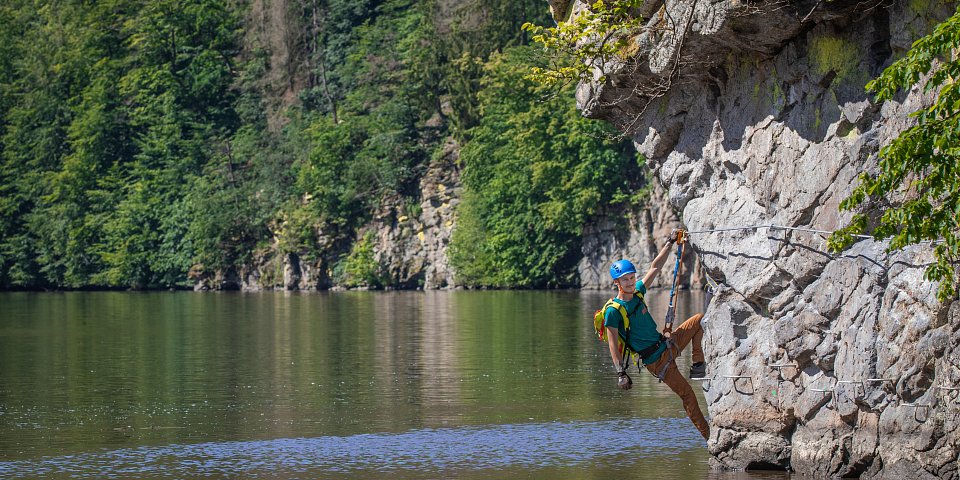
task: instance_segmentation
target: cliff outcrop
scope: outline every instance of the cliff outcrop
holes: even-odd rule
[[[461,188],[458,163],[459,145],[452,139],[447,139],[442,148],[441,153],[429,166],[419,185],[421,203],[411,212],[401,213],[402,209],[389,205],[369,227],[376,234],[375,259],[382,269],[386,284],[394,287],[431,289],[452,288],[456,286],[453,270],[447,256],[447,250],[454,226],[456,205],[460,202]]]
[[[462,187],[458,159],[460,146],[450,137],[444,143],[438,155],[429,164],[418,184],[419,201],[411,205],[398,198],[386,198],[371,220],[359,230],[356,239],[335,239],[318,231],[316,249],[312,252],[282,252],[277,238],[268,246],[252,255],[252,261],[239,270],[195,275],[195,290],[237,290],[250,291],[273,290],[322,290],[344,288],[336,276],[337,264],[350,252],[350,244],[370,238],[377,274],[383,287],[401,289],[444,289],[457,287],[455,272],[447,256],[449,243],[456,224],[456,207],[460,202]],[[628,257],[640,267],[651,262],[672,230],[682,225],[670,205],[666,190],[654,182],[645,201],[624,211],[609,211],[595,217],[584,228],[578,272],[581,286],[587,289],[606,289],[610,287],[608,269],[612,260]],[[703,274],[696,256],[688,253],[684,259],[680,283],[682,287],[698,288],[703,286]],[[655,287],[669,287],[673,274],[672,261],[658,278]]]
[[[460,148],[454,140],[448,139],[437,156],[429,165],[419,182],[420,202],[410,205],[398,197],[385,199],[370,222],[359,229],[356,239],[333,238],[317,231],[315,249],[310,252],[283,252],[277,238],[267,247],[253,254],[252,261],[238,271],[218,272],[196,278],[195,290],[237,290],[250,291],[273,290],[322,290],[344,288],[343,278],[338,278],[337,263],[345,260],[353,243],[370,241],[372,254],[369,262],[376,265],[375,274],[382,287],[404,289],[439,289],[456,287],[454,273],[447,257],[447,249],[454,226],[455,207],[459,203],[461,186],[457,161]]]
[[[931,100],[916,88],[896,100],[876,105],[862,86],[957,8],[954,2],[804,1],[721,2],[676,0],[647,2],[641,14],[648,19],[646,30],[632,39],[636,58],[602,64],[603,81],[581,84],[576,97],[585,115],[610,121],[632,136],[686,227],[693,232],[729,227],[771,225],[833,231],[849,218],[837,206],[850,192],[860,172],[876,171],[878,149],[911,123],[909,114]],[[816,477],[869,475],[893,478],[957,478],[960,453],[960,367],[960,306],[936,302],[935,285],[923,279],[924,266],[932,260],[929,245],[888,252],[886,243],[863,239],[841,254],[827,253],[825,235],[808,231],[755,228],[691,234],[692,243],[706,272],[723,285],[707,311],[705,323],[709,381],[704,383],[712,427],[709,449],[719,467],[789,469]],[[586,5],[576,2],[571,7],[574,16]]]

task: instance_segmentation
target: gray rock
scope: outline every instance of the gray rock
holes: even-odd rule
[[[613,261],[629,258],[641,272],[646,269],[666,242],[673,229],[683,227],[670,205],[665,191],[659,184],[653,183],[650,195],[645,204],[628,207],[628,211],[618,211],[600,215],[584,227],[581,250],[582,258],[578,266],[581,287],[585,289],[611,290],[612,284],[608,271]],[[703,275],[695,252],[690,247],[685,253],[679,280],[680,285],[685,288],[699,288],[704,284]],[[671,256],[651,287],[668,288],[672,285],[675,256]]]
[[[863,91],[864,84],[957,7],[955,2],[800,1],[720,2],[677,0],[665,2],[633,41],[641,48],[636,58],[603,64],[605,83],[589,82],[579,85],[576,98],[584,116],[605,119],[630,134],[665,191],[663,195],[690,231],[771,224],[831,231],[845,224],[851,214],[837,209],[863,172],[877,172],[877,150],[913,122],[908,114],[932,99],[917,88],[879,106]],[[888,478],[958,478],[960,403],[953,388],[960,385],[960,304],[942,305],[935,300],[936,285],[923,279],[923,270],[932,258],[929,245],[887,253],[886,242],[860,241],[842,254],[827,253],[824,234],[763,228],[691,235],[704,271],[724,284],[706,312],[705,339],[710,381],[705,385],[713,432],[708,444],[714,466],[726,468],[789,468],[812,477],[865,476]],[[600,276],[599,255],[587,255],[588,247],[609,255],[622,252],[641,258],[649,242],[639,224],[619,236],[600,225],[584,237],[584,277]]]
[[[433,161],[420,181],[421,200],[418,212],[407,212],[399,202],[387,202],[374,222],[367,227],[375,231],[376,241],[374,248],[376,261],[381,265],[387,285],[398,288],[412,288],[435,289],[456,287],[454,273],[447,256],[447,249],[455,224],[455,211],[460,199],[461,188],[458,165],[459,145],[452,139],[448,139],[443,147],[443,154]]]

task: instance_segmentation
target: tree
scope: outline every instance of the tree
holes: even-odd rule
[[[541,58],[533,47],[507,48],[502,54],[493,54],[485,65],[478,98],[481,117],[477,126],[467,132],[470,140],[462,149],[463,179],[466,192],[458,209],[458,224],[451,243],[451,259],[463,284],[481,286],[504,287],[570,286],[576,284],[576,264],[580,257],[580,237],[582,225],[602,207],[615,202],[630,185],[629,179],[641,178],[634,153],[626,142],[614,140],[615,134],[607,124],[582,118],[577,111],[570,88],[556,95],[547,87],[525,78],[530,66]]]
[[[545,85],[562,85],[593,80],[592,73],[595,68],[602,68],[609,60],[630,61],[629,41],[645,23],[646,19],[635,15],[635,11],[643,4],[643,0],[597,0],[581,13],[568,21],[559,21],[555,27],[545,27],[530,23],[524,24],[522,28],[532,33],[534,41],[543,45],[550,59],[549,65],[532,67],[530,78]]]
[[[906,56],[891,65],[865,88],[876,93],[876,102],[891,100],[902,90],[906,90],[922,82],[924,92],[938,92],[933,104],[912,114],[917,122],[880,150],[879,172],[875,176],[865,173],[860,176],[860,183],[840,206],[841,210],[859,209],[848,226],[835,233],[830,240],[830,247],[837,252],[853,243],[855,234],[870,231],[878,239],[891,239],[889,249],[894,250],[913,244],[930,241],[934,243],[935,262],[927,268],[925,275],[928,280],[940,282],[938,297],[942,302],[957,297],[958,265],[960,258],[960,89],[957,84],[960,73],[960,8],[957,13],[935,28],[933,32],[915,42]]]

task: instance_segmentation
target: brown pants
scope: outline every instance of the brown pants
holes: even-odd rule
[[[704,356],[702,346],[703,331],[700,324],[703,314],[701,313],[689,318],[673,331],[672,338],[674,344],[665,351],[657,361],[645,367],[656,376],[664,370],[662,381],[680,397],[687,415],[706,440],[709,438],[709,426],[701,410],[694,392],[690,385],[679,371],[675,361],[686,346],[692,342],[693,363],[704,362]]]

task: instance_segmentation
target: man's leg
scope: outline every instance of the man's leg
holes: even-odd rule
[[[699,406],[696,395],[689,384],[679,371],[669,352],[665,352],[658,361],[645,367],[655,375],[666,366],[666,370],[662,381],[673,390],[681,399],[686,413],[696,427],[705,439],[709,439],[709,426]]]
[[[705,358],[702,346],[703,331],[700,324],[703,314],[698,313],[684,322],[674,330],[672,338],[681,353],[688,343],[692,343],[692,362],[697,363],[704,362]]]

